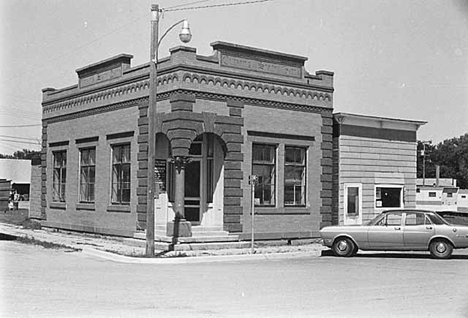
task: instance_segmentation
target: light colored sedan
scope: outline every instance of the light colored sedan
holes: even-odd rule
[[[336,256],[348,257],[355,255],[359,249],[364,250],[405,251],[429,251],[434,258],[445,259],[451,256],[454,248],[468,248],[468,226],[450,224],[438,215],[432,211],[409,209],[389,210],[383,212],[365,225],[335,226],[324,227],[320,232],[324,245],[331,248]]]

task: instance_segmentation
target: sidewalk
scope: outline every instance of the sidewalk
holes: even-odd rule
[[[26,229],[21,226],[3,223],[0,223],[0,233],[16,237],[28,238],[36,240],[55,244],[81,251],[90,256],[119,262],[132,263],[182,263],[232,261],[262,259],[291,258],[316,256],[320,256],[322,251],[328,249],[319,244],[319,240],[314,240],[302,245],[279,245],[275,246],[264,242],[258,242],[255,247],[255,254],[251,254],[251,248],[233,249],[201,250],[179,251],[173,251],[155,250],[156,258],[145,258],[145,248],[133,246],[125,243],[129,240],[124,238],[84,233],[64,231],[47,228],[37,229]]]

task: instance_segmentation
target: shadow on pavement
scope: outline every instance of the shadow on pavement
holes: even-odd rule
[[[416,259],[433,259],[429,253],[414,253],[410,252],[406,253],[402,252],[398,253],[383,253],[379,252],[371,253],[366,252],[366,254],[359,253],[353,257],[360,258],[383,258]],[[321,252],[321,257],[336,257],[331,250],[325,250]],[[468,260],[468,255],[458,255],[454,254],[450,259],[459,259]]]
[[[17,239],[17,237],[15,236],[2,233],[0,233],[0,241],[13,241]]]

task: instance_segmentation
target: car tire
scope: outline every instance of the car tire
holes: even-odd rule
[[[433,258],[442,259],[446,259],[451,257],[453,251],[453,247],[450,243],[445,240],[436,239],[430,243],[429,249],[431,254]]]
[[[332,247],[332,252],[333,250],[334,255],[341,257],[348,257],[352,256],[357,252],[357,248],[356,246],[351,239],[344,237],[340,237],[335,240]]]

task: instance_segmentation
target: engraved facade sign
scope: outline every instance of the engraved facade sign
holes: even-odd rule
[[[80,87],[84,87],[106,81],[122,76],[122,70],[120,66],[115,68],[97,73],[86,77],[80,78]]]
[[[221,65],[231,67],[243,69],[253,71],[273,74],[293,77],[300,78],[302,77],[302,69],[299,67],[285,65],[269,62],[250,59],[242,57],[232,56],[223,54],[221,58]]]

